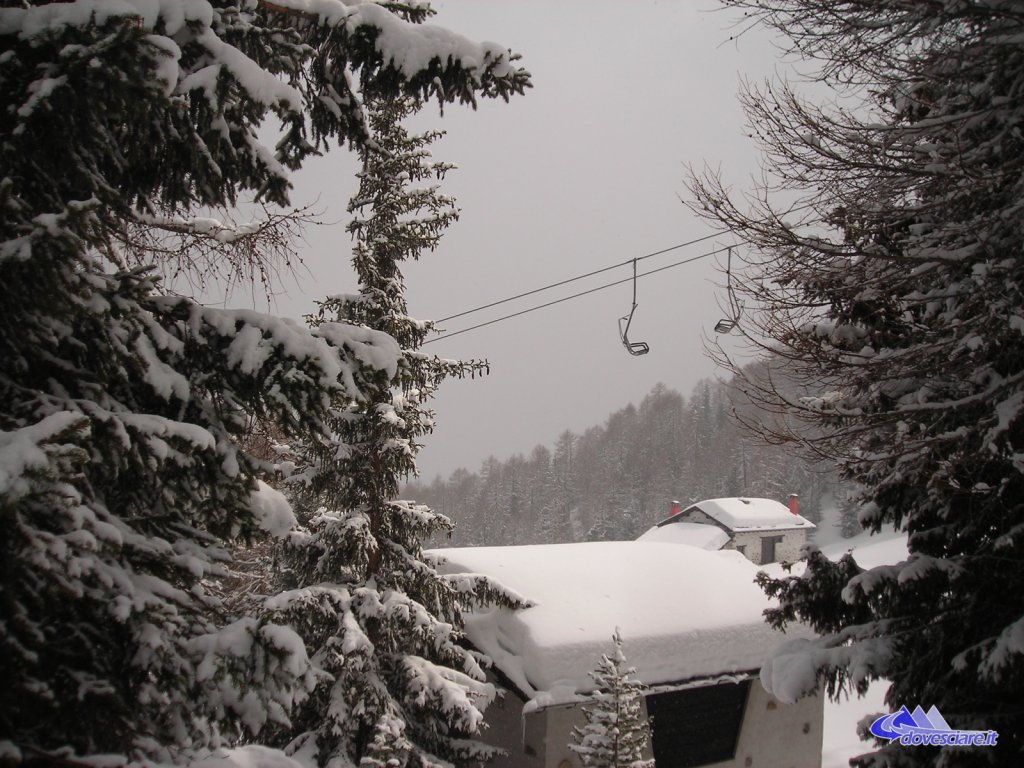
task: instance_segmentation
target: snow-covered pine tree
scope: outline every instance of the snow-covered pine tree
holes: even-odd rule
[[[298,470],[289,480],[304,527],[286,541],[285,556],[295,587],[268,600],[269,615],[298,629],[316,666],[332,675],[300,707],[286,736],[289,753],[315,755],[320,766],[414,766],[480,763],[493,752],[473,739],[482,726],[482,711],[494,695],[475,654],[460,645],[463,611],[476,601],[518,606],[518,600],[479,577],[444,578],[424,556],[423,543],[452,529],[450,521],[427,507],[396,499],[401,481],[415,471],[420,438],[434,427],[429,401],[442,378],[475,375],[485,363],[442,360],[418,351],[433,325],[408,316],[401,263],[435,249],[444,229],[458,216],[452,199],[439,193],[438,182],[450,166],[432,161],[428,148],[437,133],[410,134],[402,123],[421,106],[412,99],[381,98],[367,100],[375,149],[363,149],[359,189],[349,206],[354,218],[349,228],[355,243],[352,261],[359,283],[359,295],[333,297],[323,302],[313,324],[315,328],[333,318],[392,335],[402,348],[398,368],[378,377],[371,396],[358,402],[343,396],[336,399],[329,439],[296,447]]]
[[[881,0],[726,0],[790,39],[795,52],[820,62],[822,84],[843,83],[846,100],[859,93],[866,101],[855,110],[812,106],[784,85],[746,94],[746,104],[779,185],[788,191],[784,210],[744,212],[731,205],[724,186],[709,178],[697,183],[698,205],[753,246],[750,279],[738,282],[748,307],[742,326],[792,382],[822,387],[821,397],[787,398],[779,389],[747,379],[747,392],[769,412],[769,429],[840,463],[847,478],[859,484],[862,526],[876,532],[886,528],[908,532],[910,556],[905,562],[865,571],[848,557],[835,564],[813,551],[803,576],[761,581],[782,603],[768,615],[775,626],[804,619],[823,636],[818,641],[792,644],[762,675],[784,697],[799,696],[823,681],[832,693],[846,684],[861,690],[873,678],[892,680],[886,701],[892,709],[936,706],[953,728],[999,731],[998,746],[990,748],[911,747],[892,742],[860,761],[867,765],[1016,765],[1024,750],[1024,509],[1024,137],[1024,5],[1007,2],[894,3]],[[760,190],[754,199],[771,200],[771,190]]]
[[[395,341],[382,332],[325,322],[314,330],[254,312],[211,309],[163,290],[151,269],[164,256],[133,247],[141,227],[239,245],[229,258],[267,258],[260,225],[238,229],[196,215],[197,209],[224,207],[246,192],[285,205],[289,170],[334,140],[363,144],[368,134],[358,90],[417,93],[455,101],[522,91],[527,78],[506,53],[439,30],[425,31],[379,4],[232,2],[4,2],[0,8],[0,210],[0,704],[2,758],[44,763],[101,753],[176,762],[274,723],[287,724],[287,712],[317,681],[298,635],[283,626],[231,614],[215,595],[231,540],[287,530],[293,518],[284,498],[257,482],[267,465],[238,448],[237,437],[251,417],[267,418],[289,434],[323,434],[333,400],[361,397],[398,368],[401,353]],[[275,150],[261,143],[256,130],[272,111],[284,122],[285,134]],[[413,4],[408,15],[422,18],[423,6]]]
[[[589,674],[594,684],[591,703],[582,707],[586,723],[582,728],[575,726],[570,750],[578,754],[585,768],[654,768],[655,760],[643,758],[650,739],[649,727],[643,716],[643,684],[631,677],[636,669],[627,666],[620,631],[615,629],[612,654],[603,654],[598,666]]]

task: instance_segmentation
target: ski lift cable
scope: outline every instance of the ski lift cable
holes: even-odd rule
[[[697,244],[731,233],[735,234],[737,230],[732,228],[717,232],[596,270],[483,305],[434,321],[440,323],[455,319],[577,281],[622,267],[633,263]],[[422,343],[428,344],[511,319],[594,293],[644,277],[718,254],[720,250],[716,249],[647,272],[600,286],[459,330],[443,334]],[[790,209],[789,213],[805,211],[814,208],[813,203],[806,203]],[[730,266],[731,273],[731,248],[751,241],[742,239],[729,248]]]
[[[447,333],[423,342],[424,345],[428,344],[475,330],[572,300],[638,279],[716,255],[721,251],[716,249],[661,267],[627,278],[609,283],[517,312],[459,330]],[[632,259],[624,263],[630,264]]]
[[[722,233],[713,233],[708,235],[672,246],[590,272],[573,277],[483,305],[439,319],[435,322],[441,323],[458,318],[558,287],[622,267],[632,263],[668,253],[679,249],[692,246],[720,236]]]
[[[512,296],[495,301],[436,320],[435,323],[442,323],[523,298],[554,288],[565,285],[629,265],[635,261],[641,261],[680,249],[688,247],[731,233],[736,234],[736,229],[728,228],[720,232],[713,233],[681,243],[593,271],[553,283]],[[813,208],[813,204],[804,204],[788,210],[789,213],[799,212]],[[738,245],[747,241],[741,241]]]

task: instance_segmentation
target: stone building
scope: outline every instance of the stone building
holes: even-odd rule
[[[639,540],[653,540],[687,542],[690,538],[713,543],[697,545],[706,548],[736,550],[756,565],[782,561],[792,562],[800,559],[800,550],[809,541],[815,525],[797,513],[794,503],[789,507],[771,499],[734,497],[707,500],[696,503],[665,519],[641,536]],[[706,529],[697,526],[711,526],[722,532],[716,536]]]

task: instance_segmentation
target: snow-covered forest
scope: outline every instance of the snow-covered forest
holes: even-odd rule
[[[745,408],[734,401],[736,393],[727,383],[703,379],[687,397],[659,383],[638,405],[629,405],[610,415],[605,423],[576,434],[566,429],[552,446],[537,445],[527,457],[518,454],[504,460],[488,457],[474,473],[460,468],[446,478],[408,483],[403,492],[451,518],[456,523],[451,545],[496,545],[632,539],[668,515],[671,500],[687,503],[726,496],[756,496],[785,501],[790,492],[800,495],[801,514],[818,523],[823,505],[829,514],[830,527],[844,511],[846,536],[859,530],[847,500],[850,489],[839,482],[834,463],[812,462],[790,446],[766,444],[747,432],[734,416]]]

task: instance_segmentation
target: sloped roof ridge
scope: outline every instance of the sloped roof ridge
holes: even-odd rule
[[[697,509],[716,521],[734,531],[780,530],[792,528],[811,529],[816,527],[812,522],[800,515],[791,513],[788,507],[772,499],[752,497],[725,497],[703,500],[689,506],[684,513]]]

